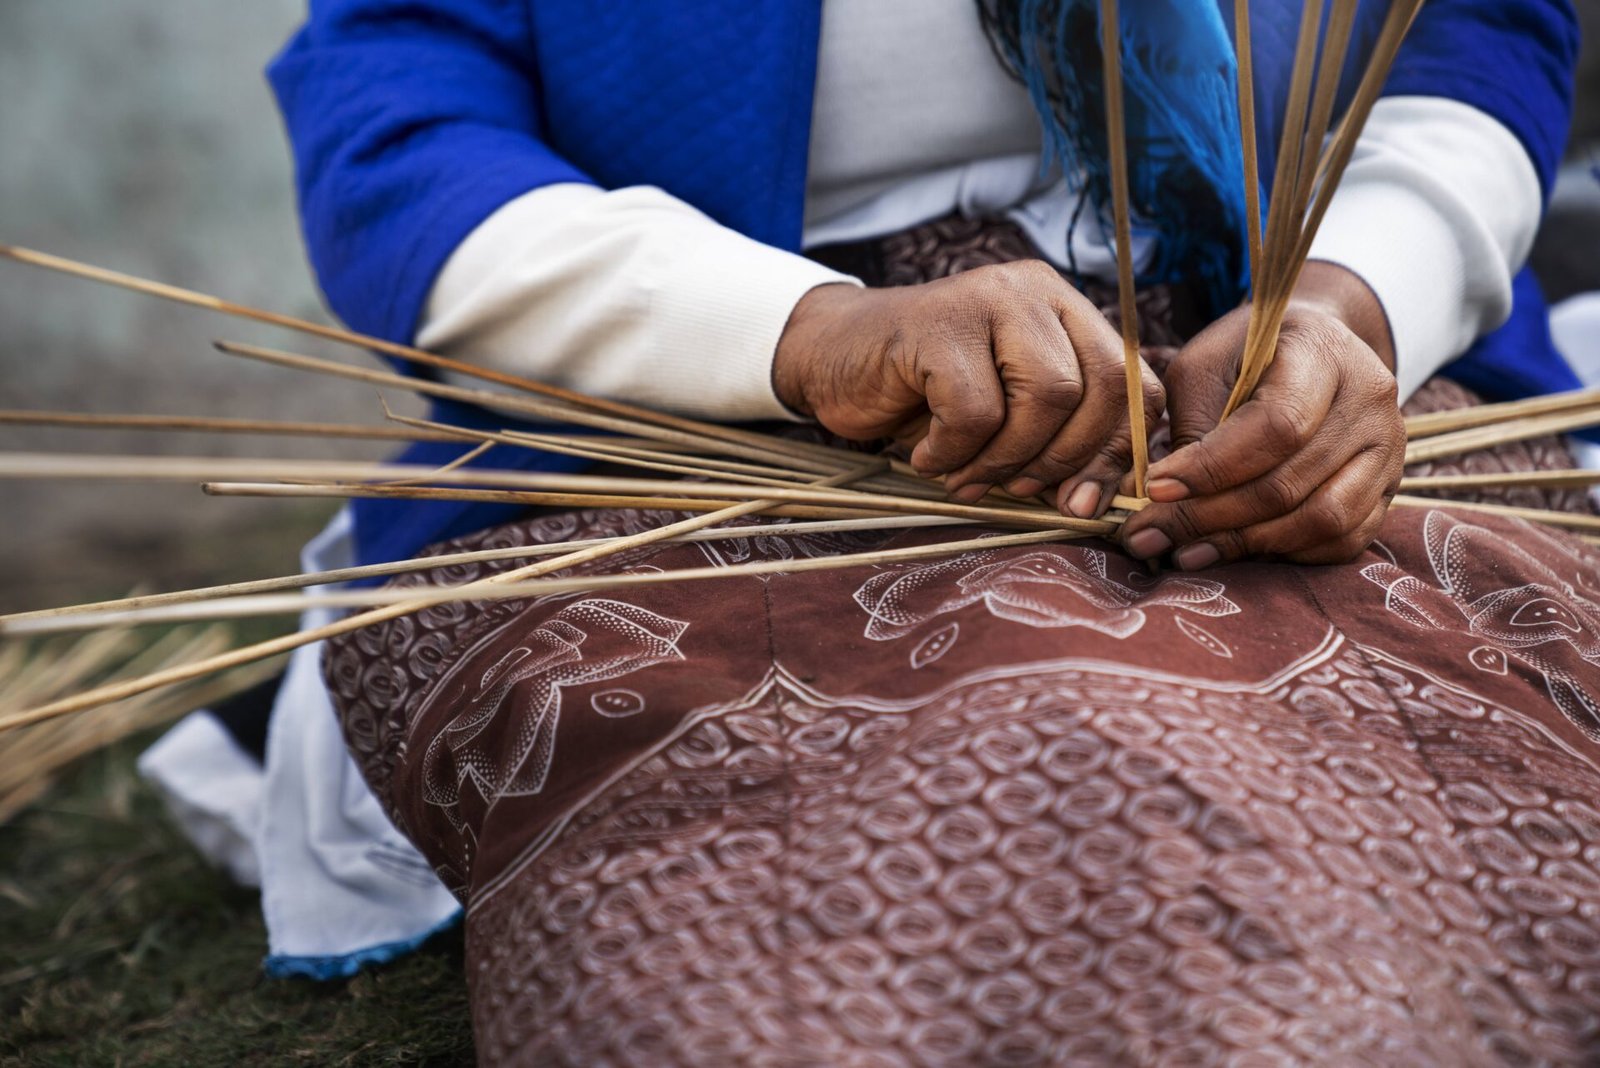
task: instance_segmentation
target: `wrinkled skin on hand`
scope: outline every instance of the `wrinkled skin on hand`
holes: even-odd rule
[[[773,369],[773,385],[782,402],[849,440],[891,437],[911,449],[911,462],[922,474],[941,477],[956,501],[974,502],[996,485],[1022,497],[1053,490],[1064,511],[1084,517],[1103,513],[1132,462],[1121,338],[1087,299],[1042,260],[987,266],[921,285],[881,289],[829,284],[812,290],[798,303],[779,342]],[[1145,367],[1142,400],[1151,420],[1162,410],[1165,398],[1159,380]]]
[[[1093,305],[1041,261],[1019,261],[910,287],[875,290],[834,284],[815,288],[799,302],[777,347],[773,385],[782,402],[849,440],[892,437],[911,450],[912,465],[926,475],[941,476],[954,499],[973,503],[997,484],[1016,496],[1050,495],[1063,513],[1083,517],[1102,514],[1116,492],[1131,493],[1131,443],[1120,337]],[[1150,506],[1129,520],[1119,535],[1128,551],[1141,559],[1171,555],[1176,566],[1192,571],[1250,556],[1276,557],[1303,563],[1339,563],[1358,555],[1374,539],[1401,479],[1406,437],[1398,403],[1390,332],[1381,304],[1361,279],[1335,264],[1309,263],[1285,317],[1276,356],[1250,399],[1218,425],[1240,365],[1250,310],[1236,309],[1199,334],[1174,358],[1163,383],[1143,366],[1143,404],[1150,423],[1167,407],[1174,451],[1149,469]]]
[[[1153,558],[1171,551],[1178,568],[1194,570],[1255,555],[1315,564],[1345,562],[1362,552],[1376,535],[1401,479],[1406,441],[1393,370],[1392,343],[1381,306],[1366,285],[1340,266],[1309,264],[1286,315],[1276,357],[1253,394],[1224,424],[1217,425],[1237,373],[1248,321],[1248,309],[1237,309],[1194,338],[1176,357],[1166,376],[1174,452],[1150,468],[1149,495],[1154,503],[1125,524],[1121,541],[1136,557]]]

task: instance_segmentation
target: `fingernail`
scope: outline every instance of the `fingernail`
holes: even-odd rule
[[[1190,571],[1201,570],[1215,565],[1221,558],[1219,550],[1213,545],[1206,543],[1196,543],[1184,547],[1175,554],[1174,561],[1181,570]]]
[[[983,498],[992,488],[991,484],[980,482],[966,484],[951,492],[951,497],[959,503],[968,504],[974,504]]]
[[[1014,496],[1024,498],[1038,496],[1045,488],[1045,483],[1038,479],[1029,477],[1024,477],[1011,482],[1006,488],[1008,492]]]
[[[1157,478],[1149,482],[1147,489],[1150,499],[1159,503],[1170,503],[1180,501],[1190,496],[1190,490],[1183,482],[1172,478]]]
[[[1154,528],[1148,528],[1137,532],[1128,538],[1126,544],[1127,549],[1137,558],[1146,559],[1161,555],[1171,548],[1171,541],[1163,532]]]
[[[1067,509],[1077,518],[1092,518],[1097,510],[1102,493],[1102,487],[1096,482],[1084,482],[1074,489],[1067,501]]]

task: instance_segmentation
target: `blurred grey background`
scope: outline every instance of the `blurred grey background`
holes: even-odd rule
[[[123,0],[3,0],[0,20],[0,239],[310,318],[326,318],[305,262],[296,227],[288,150],[261,70],[303,16],[304,0]],[[361,385],[306,376],[216,354],[209,339],[224,336],[363,362],[365,355],[316,345],[298,337],[0,261],[0,408],[231,415],[300,420],[381,420],[374,393]],[[297,548],[333,509],[328,503],[204,499],[192,485],[0,482],[0,605],[17,610],[86,595],[114,594],[138,581],[162,587],[295,570]],[[293,439],[0,427],[0,449],[253,456],[379,456],[385,445]]]
[[[302,255],[295,223],[286,144],[260,70],[299,21],[304,0],[2,0],[0,18],[0,241],[34,247],[307,317],[324,316]],[[308,420],[377,420],[376,399],[362,387],[228,359],[210,351],[208,340],[221,335],[363,360],[272,331],[0,262],[0,408],[235,415]],[[0,610],[16,610],[120,591],[139,581],[163,588],[291,571],[298,546],[332,510],[328,504],[205,499],[189,486],[0,482]],[[262,456],[375,456],[384,446],[280,439],[0,428],[0,449]],[[1575,159],[1599,160],[1600,108],[1600,1],[1579,0],[1591,44],[1581,87]],[[1591,229],[1586,239],[1540,250],[1545,260],[1596,270],[1599,242]]]
[[[1578,114],[1575,121],[1573,144],[1591,148],[1600,147],[1600,4],[1592,0],[1576,0],[1584,37],[1584,61],[1577,80]]]

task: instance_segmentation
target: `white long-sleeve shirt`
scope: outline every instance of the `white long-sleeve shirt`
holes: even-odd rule
[[[597,394],[714,420],[789,418],[771,387],[771,364],[778,340],[796,302],[816,284],[855,281],[800,256],[749,240],[653,186],[611,190],[561,183],[524,194],[486,219],[451,256],[431,290],[418,340],[426,348],[485,366]],[[1114,277],[1114,256],[1092,221],[1069,226],[1077,203],[1064,181],[1040,173],[1040,125],[1025,91],[1001,69],[969,0],[825,0],[808,164],[804,238],[806,247],[891,233],[958,210],[970,215],[1004,214],[1021,226],[1049,260],[1094,276]],[[1469,106],[1441,98],[1397,97],[1378,102],[1310,255],[1345,266],[1369,283],[1389,317],[1403,398],[1511,312],[1511,279],[1529,254],[1540,216],[1540,190],[1533,164],[1516,138],[1496,120]]]

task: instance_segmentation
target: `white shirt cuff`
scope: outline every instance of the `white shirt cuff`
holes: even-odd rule
[[[697,418],[724,421],[797,418],[776,398],[770,371],[777,343],[798,300],[818,284],[860,282],[797,255],[752,241],[653,186],[608,191],[582,184],[561,184],[537,189],[507,204],[478,227],[452,255],[433,287],[417,342],[423,347],[485,367]]]
[[[1383,304],[1392,331],[1401,399],[1407,398],[1441,367],[1462,354],[1479,336],[1502,325],[1512,312],[1512,277],[1529,255],[1543,205],[1537,174],[1524,148],[1511,132],[1485,113],[1459,102],[1436,97],[1391,97],[1378,102],[1311,249],[1310,259],[1341,264],[1364,280]]]

